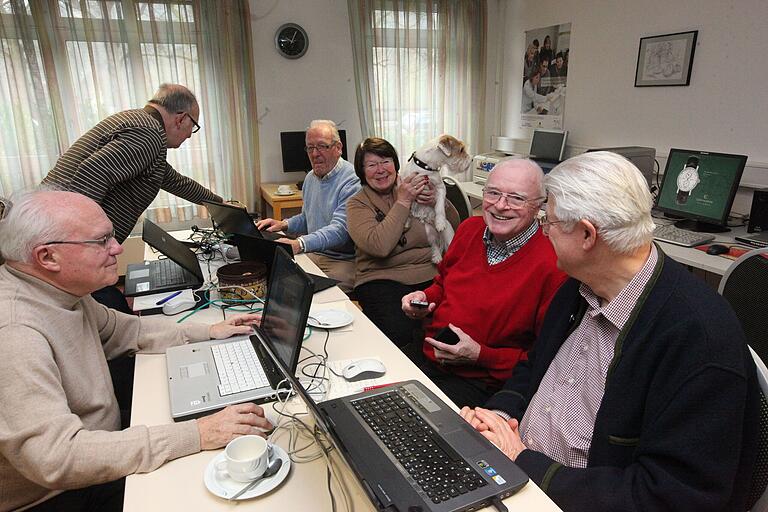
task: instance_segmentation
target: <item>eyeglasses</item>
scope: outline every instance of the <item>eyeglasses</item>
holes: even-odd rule
[[[333,142],[330,144],[321,144],[305,146],[305,150],[308,154],[311,153],[316,150],[319,151],[327,151],[333,147],[337,144],[337,142]]]
[[[543,214],[539,219],[539,224],[541,225],[543,234],[548,236],[550,229],[550,225],[566,222],[562,220],[549,220],[546,214]]]
[[[377,169],[381,167],[386,167],[394,164],[394,160],[391,158],[387,158],[376,162],[369,162],[364,165],[365,170],[372,171]]]
[[[56,241],[51,241],[40,244],[38,246],[48,245],[67,244],[94,244],[99,246],[105,248],[109,245],[110,241],[115,238],[115,233],[114,228],[111,232],[97,239],[89,240]]]
[[[530,204],[531,205],[541,201],[543,198],[528,199],[516,193],[505,193],[492,188],[483,188],[483,199],[494,204],[498,202],[503,197],[509,207],[516,209],[522,208]]]
[[[178,112],[178,113],[186,115],[192,122],[194,126],[192,133],[197,133],[201,128],[201,127],[193,117],[187,112]]]

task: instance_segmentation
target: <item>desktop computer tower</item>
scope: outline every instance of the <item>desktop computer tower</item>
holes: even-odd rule
[[[756,232],[768,231],[768,189],[754,190],[752,204],[748,223],[747,232],[751,233]]]

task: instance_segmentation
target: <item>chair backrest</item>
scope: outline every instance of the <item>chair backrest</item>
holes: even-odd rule
[[[746,336],[747,342],[763,361],[768,361],[768,302],[766,295],[768,288],[768,248],[762,248],[747,252],[735,261],[726,271],[720,283],[719,292],[729,303],[735,312],[741,324]]]
[[[758,381],[761,389],[760,400],[760,433],[757,454],[757,459],[752,478],[748,503],[748,510],[755,512],[768,512],[768,494],[765,487],[768,483],[768,399],[768,369],[757,353],[750,346],[750,351],[756,366]]]
[[[443,177],[443,181],[446,187],[446,198],[452,203],[459,215],[460,220],[462,221],[468,218],[472,215],[472,207],[468,195],[461,187],[457,181],[450,177]]]

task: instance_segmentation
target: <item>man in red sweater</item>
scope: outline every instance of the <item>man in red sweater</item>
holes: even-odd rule
[[[522,159],[511,159],[499,163],[494,168],[483,191],[483,217],[470,217],[460,225],[430,287],[404,296],[402,300],[403,311],[412,318],[423,318],[431,314],[431,320],[425,325],[426,333],[422,356],[417,354],[415,362],[457,406],[481,406],[509,377],[518,361],[525,359],[539,332],[542,320],[552,297],[567,276],[556,267],[556,257],[550,242],[541,232],[536,215],[545,197],[542,183],[543,173],[536,163]],[[434,336],[446,327],[458,337],[458,342],[450,344],[435,340]],[[426,308],[417,308],[410,303],[415,300],[429,303]]]

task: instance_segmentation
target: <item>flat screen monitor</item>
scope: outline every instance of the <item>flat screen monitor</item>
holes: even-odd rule
[[[311,170],[311,164],[305,149],[305,131],[280,132],[283,172],[295,172],[299,171],[308,172]],[[347,154],[346,131],[342,129],[339,132],[342,145],[342,158],[348,161]]]
[[[748,156],[679,149],[671,149],[667,160],[662,182],[657,199],[657,208],[672,218],[682,218],[674,224],[680,228],[702,232],[728,232],[727,221]]]
[[[553,130],[535,129],[532,136],[529,154],[531,158],[553,161],[561,161],[564,153],[567,136],[567,131]]]

